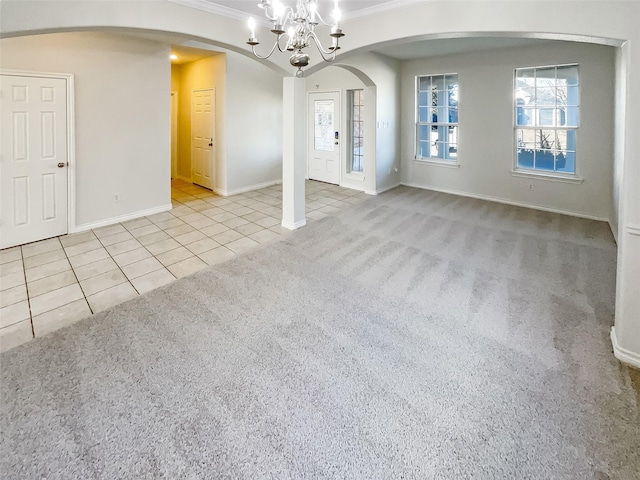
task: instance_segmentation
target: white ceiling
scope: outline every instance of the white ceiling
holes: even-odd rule
[[[346,16],[365,14],[367,10],[376,10],[394,8],[403,3],[412,3],[412,0],[339,0],[339,6],[342,12]],[[260,0],[205,0],[209,3],[219,5],[223,7],[241,12],[247,15],[262,15],[262,10],[257,6]],[[318,0],[318,10],[324,17],[328,17],[330,12],[333,8],[334,0]],[[295,0],[282,0],[285,5],[295,6]]]
[[[171,54],[175,54],[178,58],[176,60],[172,60],[172,64],[182,64],[191,62],[219,54],[219,52],[215,51],[189,47],[181,45],[172,45],[171,50]]]

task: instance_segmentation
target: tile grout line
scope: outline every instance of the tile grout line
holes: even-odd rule
[[[182,221],[184,224],[189,226],[195,230],[203,234],[207,238],[213,239],[212,237],[206,234],[199,228],[194,227],[180,218],[174,215],[174,217]],[[187,246],[182,244],[176,240],[176,242],[180,244],[180,246],[185,248],[190,251],[193,255],[205,263],[199,256],[199,255],[194,253],[190,250],[189,250]],[[223,224],[223,222],[216,222],[217,224],[224,225],[228,230],[232,230],[236,232],[244,237],[248,238],[248,236],[242,234],[231,228]],[[217,244],[218,242],[220,247],[224,247],[227,250],[237,256],[237,253],[226,247],[226,245],[220,243],[215,240]],[[189,208],[195,212],[193,213],[201,213],[195,210],[187,205],[176,200],[176,203],[178,203],[182,206]],[[165,229],[159,228],[171,238],[175,240],[175,237],[167,233]],[[214,247],[214,248],[201,253],[205,253],[219,247]],[[238,216],[236,214],[236,218],[244,218],[239,216]],[[177,249],[181,247],[177,247],[169,251]],[[150,220],[153,224],[157,226],[152,220]],[[247,221],[250,223],[255,223],[253,222]],[[211,266],[208,263],[207,266]],[[205,217],[210,218],[205,215]],[[263,229],[265,227],[260,227]],[[203,227],[206,228],[208,227]],[[225,232],[220,232],[223,233]],[[191,242],[194,243],[196,242]],[[230,243],[232,242],[227,242]]]
[[[28,306],[29,310],[29,319],[31,327],[32,338],[35,338],[35,331],[33,323],[33,317],[31,307],[31,298],[29,294],[29,290],[26,273],[26,268],[23,250],[23,246],[20,244],[20,252],[23,270],[23,273]]]
[[[64,245],[63,246],[61,241],[60,241],[65,257],[69,263],[71,270],[78,285],[82,292],[83,296],[91,314],[92,315],[94,315],[93,309],[89,303],[88,299],[81,284],[68,254]],[[93,236],[94,235],[95,237],[95,234],[92,229]]]
[[[262,230],[269,230],[278,235],[281,236],[283,235],[278,233],[272,231],[274,230],[270,230],[270,229],[274,227],[264,227],[260,225],[255,222],[248,220],[241,215],[236,215],[234,214],[236,218],[242,218],[246,220],[249,224],[253,224],[257,226]],[[192,228],[197,231],[204,234],[207,238],[209,238],[213,239],[213,238],[205,234],[201,230],[201,229],[194,227],[190,224],[184,221],[178,217],[175,218],[179,218],[182,221],[187,225],[188,225]],[[175,200],[177,204],[178,203],[182,206],[189,208],[195,212],[193,213],[202,213],[196,210],[195,210],[191,207],[177,200]],[[251,239],[249,235],[241,234],[243,233],[239,232],[233,228],[229,227],[227,227],[230,230],[232,230],[243,236],[245,238],[247,238]],[[232,250],[228,248],[224,244],[220,244],[221,247],[224,247],[235,255],[239,255],[237,253]],[[267,214],[264,215],[267,217],[277,218],[271,215]],[[216,222],[225,226],[223,222]],[[259,245],[263,245],[263,244],[259,242],[255,242]],[[199,258],[203,261],[199,256],[194,253],[195,256]],[[270,205],[265,203],[265,205],[269,206],[270,207],[275,205]],[[188,249],[189,248],[184,245],[180,244],[182,246]],[[194,197],[198,200],[202,200],[200,198]],[[233,213],[228,210],[225,210],[226,212]],[[255,211],[253,212],[258,212],[257,210],[253,209],[251,209]],[[162,229],[160,230],[164,231],[166,234],[166,230]],[[172,235],[167,234],[172,238],[175,238],[171,236]],[[221,207],[220,207],[216,207],[218,208],[225,209]],[[205,217],[210,218],[205,215],[204,214]],[[155,224],[152,220],[150,221]],[[211,204],[212,205],[215,207],[215,205]],[[217,248],[219,247],[215,247],[213,248]],[[207,252],[203,252],[201,253],[205,253]],[[174,200],[173,198],[171,199]],[[204,202],[207,203],[209,202]],[[265,202],[260,202],[263,203]],[[259,232],[254,232],[257,233]],[[227,242],[230,243],[232,242]],[[175,247],[178,248],[180,247]],[[209,251],[211,250],[206,250]]]
[[[123,275],[126,280],[132,287],[138,296],[140,296],[139,292],[128,277],[124,272],[121,267],[107,248],[103,243],[101,239],[96,234],[92,229],[93,234],[95,235],[99,242],[112,260],[116,264],[117,268]],[[116,224],[119,225],[124,228],[126,232],[130,234],[129,230],[121,223],[119,222]],[[117,245],[118,243],[122,243],[127,241],[129,240],[125,240],[125,241],[114,244],[112,245]],[[136,237],[131,236],[137,241],[138,241]],[[108,287],[111,288],[122,284],[117,284],[119,285],[115,285],[112,287]],[[146,249],[141,243],[140,246]],[[149,250],[146,251],[151,254],[152,253],[147,251]],[[145,218],[147,217],[143,217],[141,218]],[[126,253],[128,252],[124,252],[122,253]]]
[[[177,278],[161,261],[157,259],[156,255],[155,255],[147,249],[147,246],[142,244],[138,239],[138,237],[136,237],[132,235],[132,236],[141,246],[143,248],[151,255],[151,257],[158,261],[167,272],[174,277],[174,281],[178,279]],[[146,219],[153,225],[160,229],[160,231],[164,231],[164,230],[157,226],[151,219],[146,216],[142,217],[140,217]],[[134,286],[132,282],[123,271],[123,273],[129,282],[133,287],[139,295],[141,295],[137,288]],[[125,225],[121,224],[120,225],[130,234],[131,234],[131,232]],[[161,270],[159,269],[137,277],[138,278],[139,278],[150,273]],[[112,256],[112,258],[116,264],[120,267],[115,259]],[[107,253],[111,254],[107,249]],[[123,252],[126,253],[128,252]],[[136,263],[138,262],[133,262]]]
[[[193,256],[197,258],[208,266],[212,266],[208,264],[197,254],[196,254],[190,250],[187,246],[182,244],[178,241],[171,235],[167,233],[165,229],[158,227],[158,228],[172,239],[177,242],[180,246],[162,253],[166,253],[170,251],[176,250],[182,247],[186,248]],[[174,215],[174,217],[182,221],[184,224],[189,226],[195,230],[193,231],[197,231],[206,236],[204,237],[213,240],[212,236],[207,235],[198,228],[194,227],[180,218]],[[225,245],[221,244],[215,240],[214,241],[219,244],[219,247],[215,247],[211,249],[200,253],[205,253],[220,247],[224,248],[235,255],[237,255],[236,253],[226,247]],[[176,200],[176,203],[178,203],[183,206],[190,208],[192,207],[190,207]],[[165,265],[159,260],[158,260],[164,267],[165,269],[169,270],[167,265]],[[148,219],[153,224],[157,226],[157,224],[152,220]],[[180,260],[180,261],[172,263],[171,265],[173,265],[182,261],[184,260]],[[194,213],[201,213],[199,212],[194,210]],[[217,222],[217,224],[222,224],[221,222]],[[227,227],[229,230],[233,230],[231,228]],[[173,274],[170,270],[169,272],[173,275]],[[153,257],[157,259],[155,255]],[[174,276],[177,281],[177,277]],[[172,228],[174,227],[169,227]],[[191,242],[194,243],[196,242]]]

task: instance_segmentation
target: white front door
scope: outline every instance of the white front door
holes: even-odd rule
[[[192,92],[191,132],[192,148],[192,182],[206,188],[213,189],[213,173],[215,158],[214,140],[215,122],[215,93],[213,89],[197,90]]]
[[[310,179],[335,184],[340,184],[340,92],[314,92],[309,95],[309,132],[308,175]]]
[[[67,79],[1,74],[0,82],[0,249],[68,233],[68,199],[67,102]]]

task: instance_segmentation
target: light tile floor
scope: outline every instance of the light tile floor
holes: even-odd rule
[[[204,188],[176,179],[172,183],[172,207],[171,211],[87,231],[0,250],[0,351],[5,351],[31,339],[58,329],[211,265],[217,264],[290,232],[281,226],[282,190],[280,185],[229,197],[221,197]],[[342,207],[361,201],[366,196],[360,192],[309,180],[306,185],[307,221],[314,221],[336,212]]]

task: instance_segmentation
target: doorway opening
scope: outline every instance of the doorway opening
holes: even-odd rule
[[[214,136],[215,132],[215,89],[204,89],[202,90],[193,90],[191,96],[191,178],[193,183],[211,190],[213,189],[213,172],[215,161]]]
[[[199,185],[217,193],[224,191],[223,186],[224,175],[223,166],[219,164],[223,146],[218,140],[220,127],[217,123],[217,95],[224,95],[224,85],[226,78],[226,54],[215,51],[181,46],[172,46],[171,91],[171,178]]]
[[[309,123],[308,179],[339,185],[341,180],[340,175],[341,171],[340,164],[340,131],[341,121],[340,92],[335,91],[331,92],[316,92],[310,93],[308,103]]]

